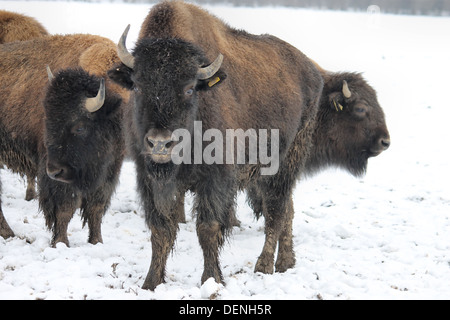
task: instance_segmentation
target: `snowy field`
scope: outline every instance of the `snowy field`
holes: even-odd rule
[[[119,186],[102,226],[104,243],[94,246],[87,243],[88,229],[82,229],[79,214],[75,215],[69,227],[70,249],[60,243],[56,248],[50,248],[51,233],[46,229],[43,216],[38,210],[38,201],[25,202],[25,181],[2,169],[3,195],[3,213],[18,237],[6,240],[0,237],[0,299],[210,299],[392,299],[450,299],[450,176],[449,172],[450,108],[450,18],[419,17],[277,8],[236,8],[225,6],[206,6],[210,11],[234,26],[256,34],[267,33],[273,34],[293,44],[329,71],[361,71],[378,93],[380,102],[385,111],[392,144],[388,151],[369,161],[368,175],[358,180],[344,172],[329,170],[298,184],[295,193],[294,239],[297,262],[295,268],[281,274],[266,275],[252,273],[264,241],[263,220],[255,221],[243,195],[238,197],[238,218],[242,221],[222,250],[221,263],[226,285],[222,286],[209,281],[201,287],[200,280],[203,267],[202,255],[195,231],[195,223],[189,214],[187,224],[181,225],[176,244],[167,266],[167,283],[158,286],[154,292],[140,289],[149,267],[151,255],[150,233],[146,226],[136,198],[134,166],[131,162],[124,163]],[[36,18],[52,33],[89,33],[103,35],[116,42],[127,24],[131,24],[128,45],[132,49],[142,22],[151,6],[116,3],[40,2],[0,1],[0,8],[27,14]],[[186,208],[190,210],[193,197],[187,197]]]

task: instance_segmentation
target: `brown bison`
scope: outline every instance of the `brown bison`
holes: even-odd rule
[[[47,226],[53,230],[52,245],[62,241],[68,245],[67,227],[76,209],[80,208],[84,222],[89,225],[89,242],[94,244],[102,241],[101,230],[101,220],[108,206],[117,181],[124,155],[124,145],[121,127],[122,112],[121,103],[129,94],[108,80],[105,86],[98,76],[105,78],[107,70],[118,61],[115,45],[108,39],[90,35],[68,35],[64,36],[53,36],[21,42],[0,45],[0,84],[0,161],[13,171],[23,175],[38,177],[39,205],[45,216]],[[14,235],[4,217],[0,206],[0,235],[6,238]],[[49,83],[46,70],[46,64],[55,72],[55,78]],[[68,68],[77,69],[58,72]]]
[[[45,28],[33,18],[20,14],[2,10],[0,10],[0,44],[9,42],[30,40],[31,39],[43,37],[49,35]],[[35,184],[35,177],[27,177],[27,186],[25,200],[30,201],[36,197]]]
[[[262,104],[272,105],[274,116],[285,116],[284,110],[274,98],[277,94],[272,87],[281,86],[282,95],[289,95],[293,97],[296,93],[286,82],[292,80],[284,75],[286,62],[290,61],[291,55],[290,51],[284,51],[282,58],[274,59],[267,53],[269,45],[277,46],[279,42],[269,43],[270,35],[254,36],[242,31],[233,29],[217,18],[197,6],[177,1],[175,2],[164,2],[153,7],[142,25],[139,35],[139,39],[167,37],[179,38],[193,43],[202,48],[209,59],[213,59],[218,52],[222,53],[230,66],[224,69],[229,77],[229,85],[233,87],[233,94],[247,98],[240,101],[241,105],[246,106],[252,98],[257,101],[261,91],[266,91],[271,98]],[[377,100],[376,92],[366,82],[359,73],[336,73],[323,70],[312,60],[322,76],[324,84],[320,100],[318,112],[314,120],[308,123],[313,129],[302,129],[313,133],[312,140],[305,139],[298,143],[309,150],[301,153],[301,160],[305,162],[301,170],[304,175],[311,175],[320,170],[332,166],[337,166],[357,176],[365,174],[368,158],[375,156],[388,148],[390,144],[390,138],[385,122],[384,114]],[[272,237],[272,228],[266,229],[266,244],[254,270],[266,273],[273,273],[273,259],[277,241],[279,239],[279,251],[275,269],[281,272],[296,264],[292,247],[292,230],[293,204],[291,198],[288,203],[287,220],[280,238]],[[246,187],[249,203],[258,217],[262,215],[266,216],[266,225],[272,219],[264,199],[263,190],[253,183],[248,184],[241,181],[241,187]],[[228,107],[223,113],[225,117],[239,116],[234,109]],[[260,74],[272,73],[272,77],[265,84]],[[264,113],[255,112],[254,116],[260,120]],[[300,80],[308,83],[308,78]]]
[[[9,42],[29,40],[36,38],[43,37],[49,35],[46,29],[35,19],[24,15],[3,10],[0,10],[0,44]]]
[[[238,188],[257,188],[263,197],[267,241],[256,268],[264,268],[273,255],[272,246],[276,245],[284,227],[293,186],[302,169],[311,144],[314,122],[323,85],[322,77],[311,61],[297,49],[273,36],[256,36],[229,28],[227,36],[239,44],[239,51],[226,45],[211,58],[200,47],[189,42],[171,37],[144,37],[139,40],[132,55],[121,50],[120,56],[124,63],[111,70],[110,77],[132,91],[132,99],[134,106],[130,134],[133,143],[131,153],[136,163],[138,179],[138,188],[145,211],[147,224],[151,230],[152,258],[150,269],[143,287],[152,290],[164,280],[166,262],[175,240],[177,232],[176,206],[178,197],[187,189],[195,192],[194,209],[196,213],[197,231],[204,258],[203,282],[212,276],[218,283],[223,280],[219,259],[219,250],[232,227],[232,213]],[[215,156],[227,155],[227,163],[208,159],[198,162],[196,149],[204,153],[211,147],[205,141],[211,141],[211,134],[226,136],[229,129],[258,133],[259,152],[263,149],[272,157],[269,162],[263,161],[260,153],[255,161],[244,161],[241,165],[237,159],[254,159],[253,154],[245,147],[243,155],[238,153],[239,147],[231,149],[232,160],[228,161],[230,145],[217,137],[214,144],[223,152],[216,152]],[[188,148],[182,150],[184,162],[177,163],[172,160],[173,153],[180,145],[191,144],[195,152],[188,152]],[[163,29],[170,20],[170,15],[166,15],[167,21],[160,20],[157,25]],[[180,132],[188,133],[178,140],[173,137]],[[204,137],[199,144],[195,136],[199,134]],[[198,32],[208,31],[199,26]],[[245,141],[244,135],[236,145]]]

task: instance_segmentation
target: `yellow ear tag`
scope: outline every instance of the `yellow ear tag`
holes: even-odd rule
[[[339,110],[337,106],[336,102],[333,98],[333,101],[336,111],[339,112]]]
[[[337,112],[342,111],[344,107],[338,102],[336,102],[333,98],[333,101],[335,108]]]
[[[220,82],[220,78],[219,77],[215,77],[214,79],[208,82],[208,86],[211,87],[212,87],[219,82]]]

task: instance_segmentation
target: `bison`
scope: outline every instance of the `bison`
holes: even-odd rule
[[[22,41],[48,36],[49,34],[45,28],[35,19],[21,14],[0,10],[0,44],[9,42]],[[35,184],[35,177],[27,177],[27,186],[25,200],[30,201],[36,197]]]
[[[0,93],[0,161],[13,171],[23,175],[38,177],[39,205],[45,216],[47,226],[53,231],[52,246],[61,241],[68,246],[67,227],[76,209],[80,207],[83,220],[89,227],[89,242],[94,244],[102,241],[101,230],[101,221],[116,185],[124,155],[124,143],[121,124],[122,114],[121,102],[128,100],[128,93],[108,80],[104,86],[100,78],[106,78],[106,70],[119,61],[115,46],[109,39],[91,35],[68,35],[64,36],[53,36],[21,42],[0,45],[1,88]],[[6,238],[14,235],[0,209],[1,235]],[[50,84],[47,78],[46,64],[56,73]]]
[[[225,58],[217,51],[215,58],[210,60],[200,47],[184,40],[173,38],[143,38],[139,40],[132,55],[121,49],[119,55],[124,64],[112,69],[108,76],[132,91],[134,113],[131,118],[130,131],[132,146],[131,153],[136,163],[138,179],[138,188],[145,212],[147,223],[151,231],[152,251],[151,266],[143,287],[151,290],[164,281],[166,260],[175,240],[177,231],[176,206],[178,197],[188,189],[195,193],[194,209],[196,213],[197,231],[204,258],[203,282],[212,277],[218,282],[223,282],[219,261],[219,250],[231,229],[236,194],[239,188],[253,187],[259,189],[264,198],[267,241],[257,265],[264,266],[273,244],[277,242],[283,228],[289,201],[296,178],[300,174],[311,143],[313,126],[323,85],[321,75],[310,60],[294,47],[272,36],[256,36],[230,29],[236,40],[244,43],[239,54],[232,54],[232,48],[223,51]],[[190,134],[191,138],[183,137],[183,145],[188,138],[194,146],[196,129],[203,135],[213,132],[226,136],[228,129],[260,132],[267,130],[271,134],[260,140],[260,147],[266,148],[276,161],[275,170],[265,175],[260,173],[273,168],[271,163],[267,168],[262,161],[243,163],[197,162],[195,152],[182,155],[186,161],[178,164],[172,161],[171,153],[181,143],[172,136],[179,129]],[[229,146],[223,141],[215,141],[225,151]],[[273,75],[282,80],[273,85]],[[246,148],[244,158],[253,157]],[[236,160],[238,147],[231,151]],[[126,36],[125,32],[120,44],[122,48]],[[205,147],[205,137],[199,148]]]
[[[311,123],[313,135],[308,151],[302,153],[302,160],[306,162],[302,168],[303,176],[309,176],[322,169],[332,166],[337,166],[357,176],[363,175],[366,170],[368,158],[375,156],[388,148],[390,144],[390,138],[385,122],[384,114],[378,102],[375,90],[357,73],[330,72],[322,69],[316,62],[312,61],[322,76],[324,84],[316,117]],[[261,60],[260,55],[265,54],[268,36],[254,36],[232,28],[198,6],[177,1],[178,2],[164,2],[153,7],[141,27],[139,38],[156,37],[175,37],[194,43],[203,49],[208,57],[212,59],[218,52],[224,53],[225,61],[239,61],[244,54],[258,56],[255,63],[261,63],[262,69],[279,64],[279,60]],[[291,228],[294,209],[291,198],[288,204],[288,219],[283,232],[279,239],[279,251],[276,266],[276,271],[284,271],[296,263],[292,247],[292,232]],[[236,68],[236,63],[226,70],[231,82],[238,87],[247,89],[250,83],[258,82],[260,90],[272,90],[273,81],[265,86],[259,83],[259,76],[252,71],[252,63],[248,61],[248,65],[243,64]],[[262,215],[267,216],[264,212],[263,195],[257,185],[246,185],[248,201],[258,217]],[[273,240],[269,246],[266,238],[265,247],[270,247],[269,254],[261,255],[254,270],[266,273],[273,273],[273,254],[277,243]],[[278,80],[276,86],[290,78],[283,77],[283,69],[280,65],[280,71],[274,69],[273,73]],[[260,47],[249,47],[250,38]],[[273,108],[279,108],[278,103],[273,103]],[[283,94],[293,94],[288,89]],[[287,50],[284,54],[289,57]],[[308,140],[304,140],[305,146]]]
[[[0,10],[0,44],[17,41],[21,41],[48,36],[49,34],[45,28],[35,19],[24,15],[3,10]]]

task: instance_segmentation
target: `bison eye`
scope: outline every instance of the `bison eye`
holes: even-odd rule
[[[84,125],[80,123],[72,127],[71,131],[73,135],[77,136],[82,137],[86,136],[88,132],[88,128]]]
[[[363,105],[359,104],[357,105],[355,105],[354,109],[353,107],[353,111],[357,116],[362,117],[366,114],[367,110],[367,107]]]
[[[194,92],[194,89],[192,88],[190,88],[185,91],[185,96],[188,97],[192,96]]]

